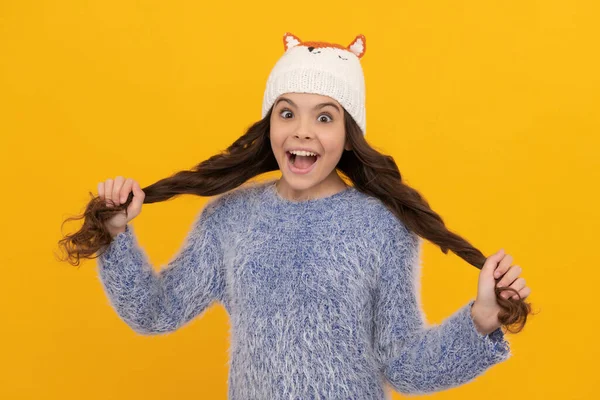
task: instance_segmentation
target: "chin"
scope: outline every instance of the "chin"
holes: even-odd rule
[[[284,174],[283,173],[283,177],[288,187],[291,189],[299,191],[306,190],[318,185],[321,181],[313,177],[297,177]]]

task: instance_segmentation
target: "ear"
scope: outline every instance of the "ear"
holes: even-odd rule
[[[344,150],[348,150],[348,151],[352,150],[351,146],[348,139],[346,137],[344,148]]]
[[[366,51],[366,39],[364,35],[360,34],[356,36],[356,37],[347,47],[347,49],[356,55],[359,59],[363,57]]]
[[[302,44],[302,41],[296,36],[288,32],[286,32],[283,37],[284,48],[285,50],[286,51],[298,45]]]

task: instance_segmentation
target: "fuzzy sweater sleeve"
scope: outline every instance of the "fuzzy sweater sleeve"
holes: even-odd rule
[[[443,390],[463,384],[477,377],[493,365],[509,358],[511,354],[508,343],[501,328],[487,335],[483,335],[476,329],[471,315],[472,299],[439,325],[427,326],[419,301],[420,279],[420,252],[422,243],[420,237],[406,228],[403,223],[396,219],[391,228],[385,228],[385,243],[382,247],[380,272],[377,284],[375,322],[377,353],[387,380],[396,391],[405,394],[425,394]]]
[[[121,318],[135,331],[142,334],[155,334],[174,331],[201,313],[215,300],[222,301],[224,289],[224,279],[222,271],[223,256],[216,229],[215,214],[215,203],[209,202],[195,219],[182,247],[167,265],[158,272],[154,271],[145,253],[138,244],[132,227],[127,224],[125,232],[119,233],[98,257],[99,276],[111,304]]]

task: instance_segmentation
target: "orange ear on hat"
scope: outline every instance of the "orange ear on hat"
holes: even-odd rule
[[[347,49],[353,53],[359,58],[363,57],[366,51],[366,39],[364,35],[360,34],[356,36],[356,38],[348,45]]]
[[[287,31],[284,35],[283,39],[284,47],[285,51],[289,50],[289,49],[298,45],[302,44],[302,41],[296,36],[288,32]]]
[[[355,54],[359,58],[363,57],[366,51],[366,37],[362,34],[358,34],[355,38],[347,47],[343,47],[339,45],[330,45],[347,50]],[[296,46],[303,44],[303,41],[298,37],[292,33],[286,32],[283,37],[284,50],[286,51]],[[323,45],[327,45],[327,43],[323,43],[319,42],[318,44]],[[315,44],[317,42],[311,42],[311,44]]]

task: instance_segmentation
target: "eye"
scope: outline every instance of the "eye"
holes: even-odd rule
[[[333,120],[329,114],[322,114],[318,117],[320,118],[321,116],[325,116],[331,120],[329,121],[321,121],[324,122],[331,122]]]
[[[286,109],[282,109],[284,110],[280,111],[280,115],[287,112],[291,113],[292,112]],[[286,118],[284,117],[284,119],[288,119]]]
[[[320,121],[326,123],[334,121],[333,120],[333,118],[327,113],[322,113],[324,114],[320,114],[319,117]],[[284,115],[284,113],[293,113],[288,109],[285,108],[280,110],[280,115]],[[323,121],[320,118],[324,116],[330,119],[328,120]],[[289,119],[290,118],[282,117],[285,119]]]

